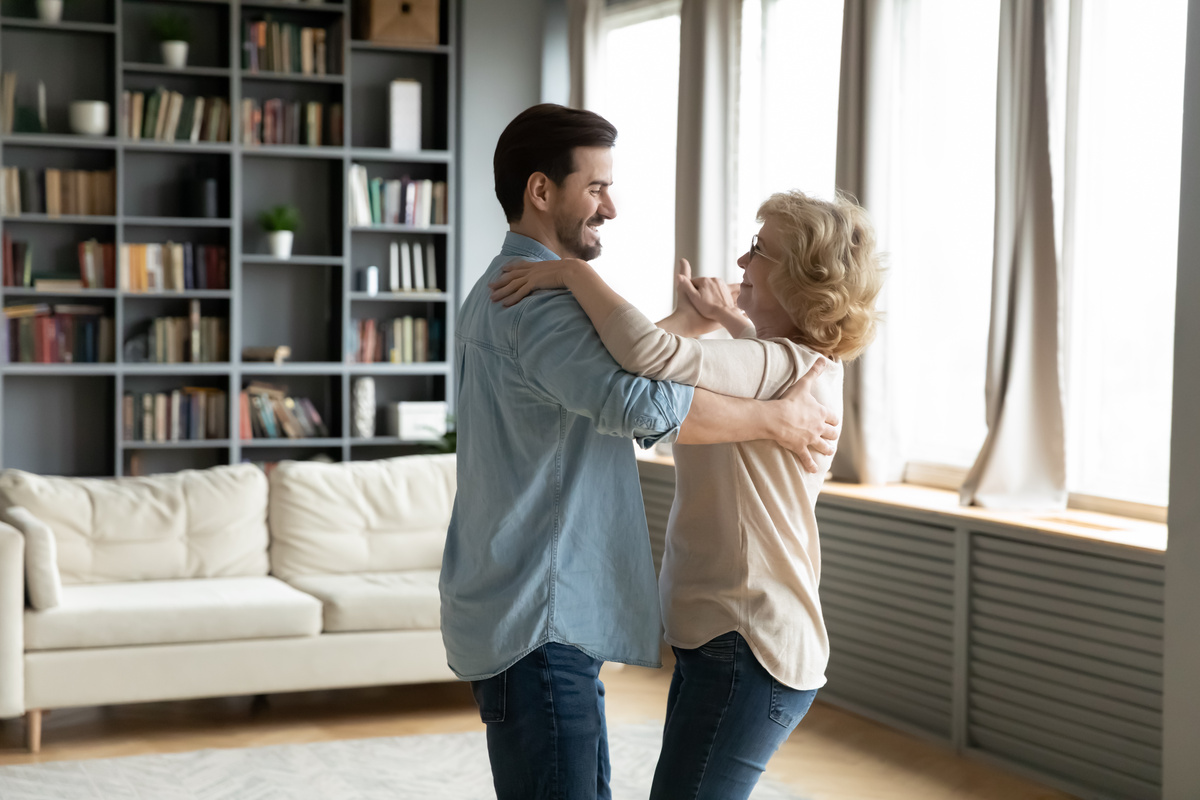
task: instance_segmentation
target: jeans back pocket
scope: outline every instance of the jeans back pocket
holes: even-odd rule
[[[735,630],[715,638],[697,648],[699,654],[708,658],[719,661],[731,662],[735,659],[739,635]]]
[[[485,723],[494,722],[503,722],[505,718],[506,706],[506,681],[507,671],[489,678],[471,683],[472,692],[480,713],[481,721]]]

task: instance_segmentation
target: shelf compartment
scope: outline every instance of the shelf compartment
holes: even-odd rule
[[[253,382],[267,384],[280,390],[289,398],[304,398],[311,402],[326,429],[324,437],[291,439],[262,437],[242,440],[242,447],[278,447],[282,444],[302,443],[305,447],[341,446],[342,376],[293,375],[285,377],[243,377],[241,388],[245,392]]]
[[[229,30],[229,17],[228,4],[211,4],[181,3],[173,1],[123,4],[121,17],[123,49],[120,57],[126,73],[151,72],[176,75],[207,76],[230,75]],[[186,69],[172,69],[161,64],[161,48],[153,30],[153,19],[168,10],[185,18],[191,29]]]
[[[242,226],[244,248],[247,253],[259,252],[265,254],[269,252],[267,236],[258,223],[258,215],[264,210],[280,204],[295,205],[300,212],[301,226],[295,235],[294,252],[298,255],[340,256],[343,242],[344,164],[341,160],[256,158],[242,160],[243,209]]]
[[[154,444],[146,443],[121,443],[139,445],[135,447],[125,446],[121,447],[122,474],[126,476],[164,474],[190,469],[200,470],[229,464],[229,444],[226,440],[198,440],[204,446],[193,446],[188,442]],[[214,444],[219,441],[225,441],[223,445]]]
[[[341,361],[337,338],[340,325],[341,303],[331,302],[341,288],[340,267],[298,270],[285,265],[261,266],[242,275],[242,347],[260,347],[285,345],[291,348],[292,357],[301,363]]]
[[[201,318],[216,318],[223,321],[218,339],[210,339],[206,343],[215,360],[191,361],[186,358],[190,351],[186,321],[179,347],[185,358],[178,361],[158,361],[157,356],[159,342],[155,340],[155,320],[161,318],[188,319],[193,300],[183,299],[175,293],[138,295],[140,302],[124,304],[123,325],[119,332],[124,371],[130,374],[168,374],[185,372],[189,374],[210,374],[215,371],[228,371],[230,365],[228,356],[230,303],[228,299],[199,299]],[[169,334],[163,341],[164,348],[171,340]]]
[[[4,69],[18,71],[18,104],[33,106],[38,79],[45,83],[47,103],[47,126],[45,131],[13,131],[22,135],[52,134],[65,136],[74,134],[69,125],[69,102],[81,98],[108,102],[110,108],[108,133],[115,131],[118,106],[115,93],[116,77],[113,68],[116,38],[110,35],[99,36],[81,35],[72,29],[82,26],[85,32],[100,26],[106,34],[115,31],[114,25],[96,26],[89,23],[59,24],[37,23],[39,27],[30,29],[9,27],[0,27],[0,49],[3,53]],[[33,30],[37,31],[37,36],[27,35]],[[34,65],[48,65],[41,69]]]
[[[430,434],[430,438],[424,442],[399,439],[394,432],[388,430],[388,421],[391,406],[399,402],[441,400],[445,395],[445,380],[444,376],[428,375],[420,376],[394,374],[373,376],[376,411],[375,437],[354,437],[350,443],[355,446],[411,446],[430,443],[440,438]],[[352,379],[352,395],[354,383]]]
[[[230,156],[225,154],[190,154],[175,152],[148,151],[128,153],[126,160],[122,206],[130,225],[166,225],[194,227],[230,227]],[[216,180],[216,217],[201,217],[201,181]]]
[[[62,369],[68,367],[105,365],[42,365],[57,368],[57,373],[36,377],[14,368],[19,365],[5,365],[3,391],[4,414],[6,419],[22,421],[5,427],[3,441],[3,466],[47,475],[96,476],[112,474],[114,460],[114,437],[112,433],[114,381],[110,374]]]
[[[449,89],[450,59],[411,53],[404,50],[352,49],[350,53],[352,74],[356,77],[350,88],[352,117],[350,128],[350,145],[354,148],[386,148],[389,144],[390,82],[395,79],[417,80],[421,87],[421,150],[445,150],[449,145]]]
[[[390,290],[390,245],[394,242],[401,244],[408,243],[413,249],[420,248],[422,253],[422,266],[427,274],[429,245],[433,246],[435,266],[436,288],[443,291],[447,286],[446,243],[442,237],[425,235],[424,229],[397,238],[369,236],[355,237],[352,242],[351,252],[356,274],[369,264],[379,268],[379,291],[375,297],[358,290],[351,294],[351,299],[377,302],[381,299],[420,302],[427,298],[429,302],[436,302],[439,297],[444,299],[445,295],[440,291],[412,291],[394,296]],[[425,286],[431,286],[426,281]]]

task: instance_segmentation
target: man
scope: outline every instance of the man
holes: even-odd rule
[[[496,192],[511,227],[501,251],[462,305],[457,330],[458,493],[446,545],[441,578],[442,629],[451,669],[471,684],[486,730],[498,800],[610,797],[603,686],[598,677],[603,660],[659,667],[661,616],[631,438],[644,446],[660,441],[700,444],[772,438],[795,451],[816,468],[806,448],[831,453],[826,412],[804,391],[769,403],[729,398],[684,386],[638,378],[622,371],[605,350],[584,312],[567,292],[542,292],[509,309],[491,301],[488,285],[511,259],[595,258],[600,252],[599,227],[617,214],[609,194],[616,129],[594,113],[545,104],[523,111],[501,134],[494,157]]]

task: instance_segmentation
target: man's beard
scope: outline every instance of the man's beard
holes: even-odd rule
[[[557,217],[555,221],[555,231],[557,239],[564,250],[563,256],[578,258],[585,261],[590,261],[596,258],[601,254],[602,246],[598,240],[594,245],[584,245],[583,234],[586,225],[601,225],[605,219],[598,215],[581,224],[578,220],[562,216]]]

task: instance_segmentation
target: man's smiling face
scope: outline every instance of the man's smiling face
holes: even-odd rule
[[[608,147],[577,147],[573,154],[575,169],[554,192],[555,201],[554,222],[556,237],[563,250],[559,255],[589,261],[598,257],[602,249],[598,227],[616,216],[615,206],[609,194],[609,188],[612,183],[612,149]]]

